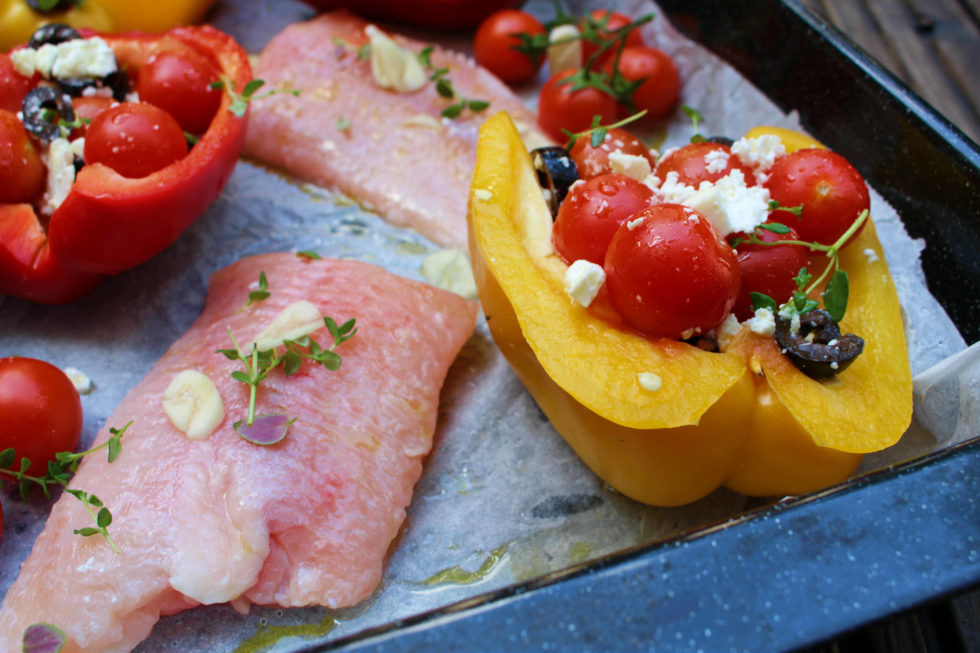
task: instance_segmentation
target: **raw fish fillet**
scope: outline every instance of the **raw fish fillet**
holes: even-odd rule
[[[367,597],[380,581],[383,559],[402,522],[432,440],[440,389],[448,368],[475,326],[476,305],[450,293],[393,275],[371,264],[341,260],[305,260],[289,253],[249,257],[214,274],[203,314],[117,407],[96,442],[108,438],[108,427],[133,422],[122,438],[122,454],[110,465],[102,452],[85,458],[70,486],[98,495],[115,517],[108,531],[122,552],[117,555],[100,535],[82,538],[71,530],[93,525],[80,502],[63,493],[0,610],[0,651],[19,651],[23,630],[34,622],[54,622],[68,634],[70,651],[127,651],[144,639],[160,616],[201,604],[231,601],[240,609],[255,604],[349,606]],[[257,413],[283,412],[298,418],[282,442],[265,448],[243,440],[231,425],[247,413],[248,387],[229,376],[242,366],[214,352],[231,346],[228,327],[244,347],[288,304],[303,299],[313,302],[321,312],[341,322],[355,316],[359,332],[337,348],[343,363],[336,373],[305,361],[297,374],[286,378],[280,367],[259,385]],[[226,418],[207,440],[191,442],[169,422],[161,406],[161,396],[174,375],[187,367],[206,373],[215,383],[225,403]],[[250,287],[265,270],[271,296],[244,309]],[[323,346],[333,342],[325,328],[312,335]]]
[[[536,127],[536,117],[506,85],[464,55],[436,47],[431,56],[433,67],[449,67],[448,78],[460,98],[490,100],[490,107],[478,114],[467,110],[458,119],[442,119],[439,114],[454,101],[439,96],[432,81],[411,94],[383,89],[373,79],[369,61],[357,59],[356,45],[366,42],[364,20],[343,11],[323,14],[307,22],[290,25],[267,44],[254,67],[254,75],[274,89],[299,89],[299,96],[281,92],[252,102],[244,153],[286,170],[298,178],[346,193],[395,225],[413,228],[440,245],[467,250],[466,205],[475,159],[479,124],[495,112],[506,109],[534,144],[549,143]],[[418,54],[428,44],[388,33],[400,45]],[[338,129],[340,119],[350,121],[348,130]],[[355,45],[343,48],[335,44],[335,38]]]

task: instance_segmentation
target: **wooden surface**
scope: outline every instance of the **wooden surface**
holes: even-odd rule
[[[804,4],[836,27],[910,87],[974,141],[980,143],[980,0],[802,0]]]
[[[980,142],[980,0],[801,0],[805,5],[837,28],[911,88],[975,142]],[[980,653],[980,589],[896,615],[811,649],[807,653]]]

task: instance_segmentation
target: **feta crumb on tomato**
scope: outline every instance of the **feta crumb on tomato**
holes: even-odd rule
[[[770,198],[768,188],[757,186],[747,186],[742,171],[734,168],[730,173],[713,184],[704,181],[695,193],[680,203],[697,211],[709,220],[722,236],[741,231],[750,232],[767,220],[769,212],[768,206]]]
[[[418,58],[414,53],[399,45],[374,25],[369,25],[364,29],[370,40],[370,59],[372,75],[377,84],[383,88],[403,92],[412,92],[420,89],[427,83],[428,78]]]
[[[728,152],[724,150],[710,150],[704,157],[705,164],[707,172],[712,173],[722,172],[728,165],[730,156]]]
[[[67,196],[75,179],[74,154],[72,150],[72,144],[65,138],[58,138],[53,140],[43,153],[42,158],[47,169],[47,186],[43,195],[40,210],[41,214],[50,216],[61,204]]]
[[[56,44],[45,44],[36,49],[26,48],[11,53],[11,59],[17,72],[27,77],[32,77],[36,72],[47,78],[71,78],[82,77],[101,78],[117,70],[117,62],[113,51],[102,38],[94,37],[85,39],[75,39]]]
[[[772,311],[767,308],[758,308],[755,312],[753,317],[748,319],[746,323],[751,331],[757,334],[765,336],[772,336],[775,331],[775,317]]]
[[[632,231],[643,224],[645,220],[645,215],[630,221],[626,222],[627,230]]]
[[[605,273],[602,267],[588,260],[580,259],[573,262],[566,271],[564,281],[565,290],[573,299],[584,307],[588,307],[595,298],[605,281]]]
[[[627,154],[617,150],[609,153],[608,157],[613,173],[623,174],[642,182],[651,172],[651,166],[648,160],[643,156]]]
[[[643,389],[651,392],[655,392],[661,389],[663,382],[660,376],[651,372],[642,372],[637,375],[639,384]]]
[[[733,143],[731,150],[743,163],[755,169],[757,173],[764,173],[771,169],[777,157],[784,155],[786,151],[785,147],[779,137],[771,134],[766,134],[756,138],[741,138]]]

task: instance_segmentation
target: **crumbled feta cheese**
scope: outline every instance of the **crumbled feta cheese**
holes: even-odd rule
[[[779,137],[771,134],[766,134],[756,138],[742,138],[734,142],[730,150],[746,165],[753,168],[758,172],[766,172],[772,167],[776,158],[786,153],[786,149]]]
[[[626,224],[628,230],[632,231],[643,224],[645,220],[645,216],[641,216],[633,220],[628,221]]]
[[[493,197],[492,192],[486,189],[480,189],[478,188],[473,190],[473,194],[476,199],[486,202],[490,201]]]
[[[82,395],[87,395],[93,390],[93,384],[90,378],[83,372],[73,367],[67,367],[63,370],[78,392]]]
[[[594,300],[605,280],[605,273],[602,267],[585,259],[580,259],[573,262],[566,272],[564,280],[564,286],[566,291],[573,299],[584,307],[588,307]]]
[[[113,51],[102,38],[94,37],[85,39],[75,39],[56,44],[45,44],[36,49],[26,48],[13,52],[11,56],[15,69],[24,76],[31,77],[37,72],[44,78],[75,78],[80,77],[101,78],[117,70],[117,63]]]
[[[755,312],[753,317],[746,322],[751,331],[757,334],[765,336],[773,336],[775,329],[775,317],[772,311],[767,308],[758,308]]]
[[[455,293],[469,299],[475,299],[477,295],[477,290],[470,262],[465,253],[457,249],[445,249],[434,252],[424,259],[421,270],[423,275],[432,285]]]
[[[68,140],[64,138],[57,138],[52,141],[42,156],[43,160],[48,171],[47,184],[42,200],[40,210],[43,215],[51,215],[61,204],[67,196],[75,179],[74,155]]]
[[[725,320],[715,329],[720,352],[726,351],[734,338],[742,327],[733,313],[729,313]]]
[[[645,157],[636,155],[627,154],[620,151],[614,151],[607,156],[611,166],[612,172],[628,176],[640,181],[644,180],[651,172],[651,167],[649,162]]]
[[[582,60],[582,42],[576,25],[566,24],[553,28],[549,34],[549,44],[547,48],[547,57],[549,68],[549,74],[553,76],[566,70],[580,68]]]
[[[879,257],[876,251],[872,248],[867,248],[863,250],[863,253],[866,257],[869,264],[877,261]]]
[[[768,189],[758,186],[747,187],[742,170],[735,169],[712,185],[710,182],[702,182],[698,190],[689,197],[680,202],[694,209],[707,218],[722,236],[741,231],[750,232],[767,219],[769,212],[768,206],[770,197]]]
[[[416,55],[409,50],[400,46],[374,25],[369,25],[364,29],[370,40],[370,59],[372,75],[377,84],[383,88],[403,92],[413,92],[423,87],[428,82],[428,77]]]
[[[722,172],[727,167],[730,156],[726,150],[718,149],[709,151],[704,157],[707,172],[712,173]]]
[[[651,392],[655,392],[661,389],[663,382],[660,376],[651,372],[640,372],[637,376],[640,386],[644,389]]]
[[[73,140],[69,143],[69,148],[73,154],[79,158],[84,158],[85,138],[81,137]]]
[[[659,186],[659,190],[665,202],[672,203],[684,203],[699,191],[693,187],[679,182],[679,174],[675,171],[670,171]]]
[[[790,330],[792,335],[798,335],[800,328],[800,319],[799,315],[790,304],[786,304],[778,310],[778,314],[782,319],[790,321]]]

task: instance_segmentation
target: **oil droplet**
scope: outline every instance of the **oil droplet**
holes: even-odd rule
[[[468,571],[459,566],[445,569],[440,571],[423,581],[425,585],[455,584],[466,585],[485,579],[501,561],[508,545],[505,544],[494,550],[490,554],[476,571]]]
[[[333,617],[328,615],[317,624],[303,624],[294,626],[288,625],[271,626],[264,623],[266,619],[261,620],[253,635],[239,644],[233,653],[258,653],[271,647],[280,640],[287,637],[299,637],[307,639],[312,639],[322,637],[329,633],[333,628],[335,624]]]

